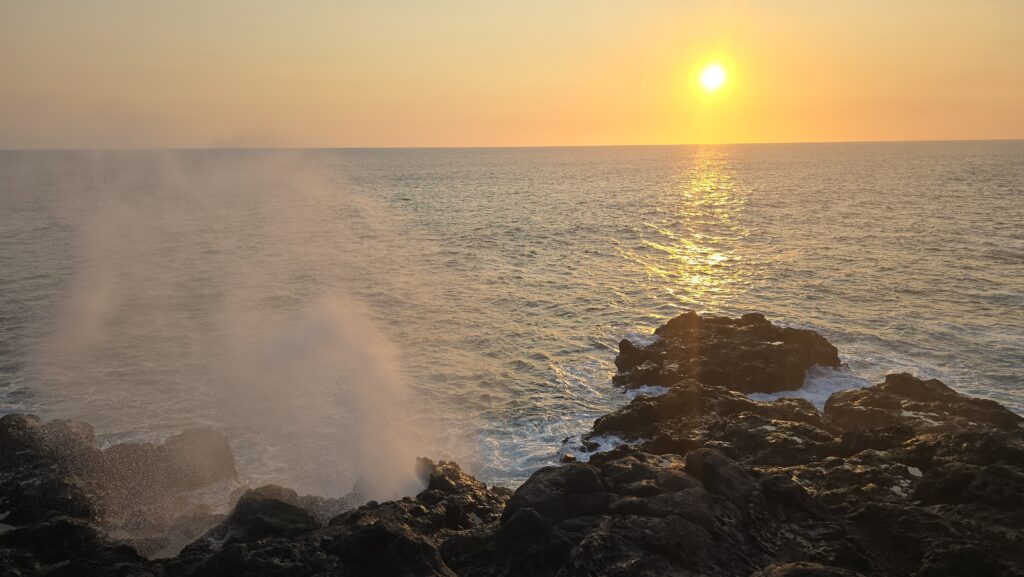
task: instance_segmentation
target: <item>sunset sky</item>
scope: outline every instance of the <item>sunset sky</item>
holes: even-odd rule
[[[344,1],[0,1],[0,148],[82,148],[257,146],[318,147],[435,146],[497,146],[1024,138],[1024,2],[1018,1],[728,1],[477,1],[461,0],[348,2]],[[709,95],[698,82],[703,67],[720,62],[728,76],[721,90]]]

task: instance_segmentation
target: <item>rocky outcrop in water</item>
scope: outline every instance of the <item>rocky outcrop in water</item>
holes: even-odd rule
[[[0,510],[11,511],[2,522],[18,526],[0,534],[0,565],[15,575],[118,575],[189,576],[252,575],[381,575],[490,577],[651,576],[853,577],[858,576],[1013,576],[1024,572],[1024,420],[997,403],[963,396],[939,382],[895,373],[876,386],[834,394],[822,413],[803,399],[756,402],[742,393],[790,385],[791,372],[823,360],[835,365],[835,349],[815,333],[775,327],[756,314],[730,320],[685,314],[659,329],[662,340],[643,348],[624,341],[618,361],[620,384],[657,384],[668,389],[662,396],[639,396],[623,408],[596,420],[591,435],[618,435],[630,443],[590,457],[589,462],[541,468],[514,492],[484,486],[451,463],[419,462],[426,488],[415,496],[325,515],[345,506],[271,485],[243,493],[229,515],[206,520],[205,532],[171,559],[149,560],[104,534],[102,495],[132,490],[90,472],[100,459],[87,426],[62,422],[43,424],[29,416],[6,416],[0,422]],[[212,433],[205,432],[209,450],[197,472],[174,466],[174,444],[113,450],[139,456],[140,468],[131,472],[152,481],[154,471],[168,471],[170,487],[187,487],[232,475]],[[657,381],[631,377],[646,364],[658,366]],[[726,363],[729,341],[735,346],[736,361]],[[716,344],[701,347],[693,341],[706,338]]]
[[[722,386],[744,393],[796,390],[802,386],[806,370],[815,365],[837,367],[840,363],[837,349],[819,334],[811,330],[780,327],[771,323],[760,313],[749,313],[737,319],[714,316],[702,316],[690,311],[674,318],[656,330],[657,340],[646,346],[639,346],[625,339],[620,342],[620,351],[615,360],[618,372],[613,379],[615,383],[632,388],[648,385],[667,386],[684,379],[694,379],[707,384]]]

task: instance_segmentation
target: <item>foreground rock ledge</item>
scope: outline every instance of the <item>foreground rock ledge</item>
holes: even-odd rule
[[[640,348],[625,340],[618,361],[620,383],[666,386],[664,396],[636,398],[627,406],[596,421],[591,435],[616,433],[633,443],[581,462],[537,470],[515,493],[485,486],[450,463],[419,463],[427,488],[416,496],[327,514],[349,506],[271,486],[245,492],[230,515],[165,523],[164,530],[201,527],[200,535],[172,559],[149,560],[107,536],[104,508],[127,499],[150,500],[112,470],[124,462],[140,462],[130,474],[161,480],[160,489],[169,493],[233,477],[234,467],[224,441],[211,431],[197,431],[161,446],[123,446],[107,456],[96,449],[87,425],[9,415],[0,420],[0,512],[9,511],[0,530],[0,573],[15,575],[112,575],[193,576],[248,575],[568,576],[705,575],[774,577],[819,576],[1024,576],[1024,426],[1020,417],[994,402],[962,396],[940,382],[896,373],[873,387],[834,394],[821,413],[802,399],[757,402],[740,393],[791,384],[798,367],[839,363],[834,348],[815,332],[776,328],[758,314],[730,320],[687,313],[659,328],[662,343]],[[200,438],[196,468],[173,465]],[[715,343],[695,350],[704,337]],[[727,363],[732,345],[736,361]]]

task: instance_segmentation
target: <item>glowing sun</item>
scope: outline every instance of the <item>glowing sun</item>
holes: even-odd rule
[[[725,85],[727,78],[726,72],[722,65],[718,63],[712,63],[703,69],[700,76],[700,85],[709,93],[715,93]]]

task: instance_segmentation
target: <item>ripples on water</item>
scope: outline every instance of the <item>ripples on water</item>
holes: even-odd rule
[[[626,401],[609,383],[619,338],[640,338],[683,308],[730,314],[756,310],[786,324],[818,329],[837,345],[853,372],[874,382],[895,369],[943,379],[960,390],[1024,410],[1024,200],[1024,142],[527,149],[122,153],[0,152],[0,408],[90,420],[107,441],[158,438],[192,424],[211,423],[231,434],[244,475],[255,482],[276,481],[329,495],[347,491],[353,449],[339,449],[351,436],[370,446],[381,430],[353,427],[369,413],[381,363],[397,357],[412,397],[393,401],[410,408],[419,450],[455,457],[491,482],[517,483],[537,467],[554,462],[563,439],[584,433],[592,419]],[[328,331],[339,349],[320,351],[319,301],[361,302],[394,351],[375,361],[349,333],[360,324],[346,317],[342,331]]]

